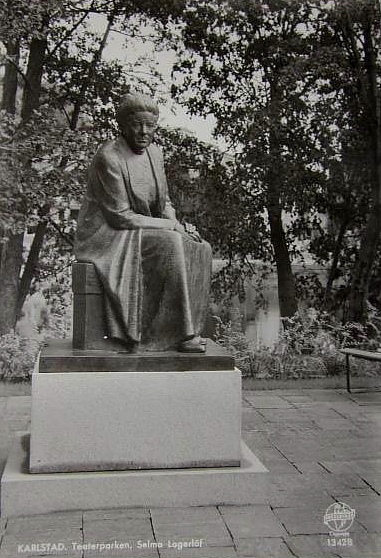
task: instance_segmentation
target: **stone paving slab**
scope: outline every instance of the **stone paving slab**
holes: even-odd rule
[[[307,420],[303,416],[299,409],[290,407],[285,409],[272,409],[262,408],[258,410],[258,414],[263,417],[269,422],[278,422],[285,421],[290,422],[295,421],[299,422],[300,421]]]
[[[304,421],[289,423],[286,427],[282,422],[277,423],[273,423],[275,428],[269,429],[267,431],[269,438],[273,436],[275,437],[281,435],[288,437],[292,437],[299,438],[304,436],[307,437],[312,438],[316,435],[317,429],[316,424],[312,421],[306,420],[308,421]]]
[[[152,522],[155,525],[161,525],[183,523],[199,522],[204,521],[210,523],[216,522],[221,524],[222,520],[221,515],[216,506],[204,506],[200,507],[186,507],[164,508],[153,508],[150,510],[151,514]]]
[[[247,445],[250,447],[250,445],[254,447],[255,446],[257,450],[261,448],[270,448],[274,447],[272,443],[268,437],[263,432],[250,430],[243,430],[242,437]]]
[[[329,404],[333,402],[351,400],[351,397],[348,397],[349,394],[345,390],[337,389],[332,390],[328,389],[313,389],[308,391],[313,401],[322,402]]]
[[[359,533],[353,535],[353,546],[337,547],[337,550],[341,558],[380,558],[381,554],[381,536],[367,533]]]
[[[255,537],[257,538],[239,539],[236,541],[237,549],[237,554],[239,558],[284,558],[294,558],[294,556],[285,542],[283,538],[279,537],[266,538],[262,537]]]
[[[295,474],[299,473],[296,467],[286,459],[278,460],[270,460],[261,458],[266,467],[274,473],[288,473]]]
[[[257,537],[279,537],[286,534],[285,529],[272,510],[269,506],[259,505],[257,506],[240,507],[228,509],[223,507],[220,510],[225,521],[229,527],[229,530],[234,540]]]
[[[350,400],[355,402],[359,404],[359,405],[372,403],[375,404],[381,405],[381,403],[378,392],[366,391],[368,392],[358,393],[352,393],[349,397]]]
[[[43,533],[54,530],[61,530],[82,529],[82,512],[64,512],[62,513],[54,513],[41,515],[27,516],[11,518],[7,519],[7,534],[28,533]]]
[[[256,410],[251,407],[249,408],[244,408],[242,412],[242,424],[243,430],[247,430],[251,431],[252,430],[257,431],[264,428],[265,423],[268,422],[263,415]]]
[[[151,518],[150,509],[146,508],[119,508],[117,509],[105,509],[101,510],[87,511],[83,512],[83,522],[102,519],[105,521],[107,520],[121,519],[132,519]]]
[[[331,403],[318,402],[312,401],[311,404],[306,404],[300,405],[296,407],[301,416],[308,417],[312,420],[323,419],[338,419],[345,418],[340,413],[335,407],[335,403],[329,404]]]
[[[194,522],[190,523],[179,523],[168,525],[160,525],[154,526],[155,537],[157,541],[165,542],[169,540],[175,541],[196,539],[198,540],[202,540],[204,546],[218,546],[222,547],[227,546],[233,546],[232,538],[225,524],[221,523],[219,526],[215,523],[199,523]]]
[[[293,408],[292,404],[283,398],[277,395],[270,395],[264,394],[258,395],[253,393],[247,392],[244,396],[247,401],[252,404],[254,408],[259,409],[272,409],[289,408]]]
[[[324,510],[336,500],[326,491],[317,488],[309,490],[299,488],[291,492],[284,490],[278,490],[274,489],[269,496],[269,504],[273,509],[280,508],[296,507],[303,508],[309,512],[311,509],[316,510]]]
[[[84,541],[88,540],[94,542],[100,542],[114,538],[117,539],[124,540],[131,537],[143,539],[153,539],[153,532],[151,523],[149,519],[145,520],[116,519],[105,521],[100,519],[89,522],[84,522],[83,531]]]
[[[302,484],[306,490],[317,486],[329,493],[335,491],[349,488],[355,490],[367,487],[366,483],[358,476],[350,473],[346,474],[333,475],[328,473],[326,474],[322,474],[306,473],[301,480]]]
[[[376,472],[376,473],[381,471],[381,459],[358,459],[356,460],[332,461],[325,461],[325,460],[321,462],[325,469],[332,473],[342,473],[355,472],[359,474],[370,472]]]
[[[312,401],[312,397],[311,399],[310,395],[297,393],[298,392],[292,393],[288,393],[286,391],[282,397],[287,401],[295,405],[306,404],[310,404]]]
[[[344,431],[349,430],[354,431],[358,428],[351,422],[344,418],[338,416],[337,418],[321,418],[315,420],[317,427],[325,431],[327,430]]]
[[[299,558],[335,558],[339,557],[338,549],[334,548],[328,547],[327,539],[327,535],[299,535],[297,536],[291,536],[286,538],[286,543],[293,555]],[[359,555],[357,558],[370,558],[370,557]]]
[[[321,474],[326,471],[325,470],[322,466],[320,462],[310,461],[299,461],[300,460],[293,462],[293,463],[296,468],[301,474],[308,473],[314,473]]]

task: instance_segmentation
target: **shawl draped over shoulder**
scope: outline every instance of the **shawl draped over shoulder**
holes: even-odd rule
[[[181,341],[200,334],[206,316],[211,272],[211,248],[207,242],[196,242],[189,237],[167,228],[165,219],[174,218],[174,211],[169,197],[161,150],[152,143],[146,150],[149,160],[156,189],[155,203],[149,203],[145,188],[138,188],[142,181],[139,175],[138,156],[131,151],[121,135],[118,139],[108,141],[99,148],[90,166],[87,191],[79,214],[74,251],[78,261],[93,262],[104,291],[104,311],[109,336],[128,342],[137,342],[148,350],[162,350],[173,348]]]

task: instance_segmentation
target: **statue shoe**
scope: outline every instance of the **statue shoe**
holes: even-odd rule
[[[203,343],[200,337],[194,337],[194,338],[184,341],[179,344],[178,349],[179,352],[194,353],[205,353],[206,351],[206,343]]]
[[[207,343],[207,339],[205,338],[199,337],[201,336],[197,336],[192,339],[193,341],[197,340],[198,343],[202,345],[206,345]]]

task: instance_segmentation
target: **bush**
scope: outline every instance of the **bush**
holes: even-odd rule
[[[231,321],[224,323],[219,316],[214,316],[216,322],[214,340],[219,344],[227,349],[229,353],[231,353],[235,359],[236,365],[245,376],[250,375],[252,370],[252,353],[249,348],[249,344],[247,339],[244,334],[235,327]]]
[[[342,347],[355,347],[361,349],[374,350],[381,345],[381,331],[379,327],[379,318],[375,315],[371,316],[370,320],[364,324],[350,322],[343,324],[337,321],[326,312],[319,312],[311,308],[304,313],[298,313],[293,318],[283,320],[284,328],[275,350],[282,354],[286,361],[296,357],[301,360],[304,355],[308,355],[312,358],[319,359],[328,376],[339,375],[345,371],[344,356],[339,352]],[[312,375],[307,372],[312,364],[306,357],[306,375]],[[374,363],[370,368],[375,369]],[[323,372],[317,375],[324,375]]]
[[[14,333],[9,333],[0,337],[0,379],[15,382],[25,381],[30,378],[33,370],[38,353],[42,345],[41,341],[26,338]]]
[[[220,318],[216,333],[215,340],[226,348],[235,357],[237,365],[245,376],[261,379],[289,379],[323,377],[342,374],[345,370],[345,357],[339,352],[342,347],[354,347],[370,350],[374,350],[381,345],[381,320],[376,313],[371,314],[370,319],[367,323],[363,324],[352,323],[342,324],[336,321],[327,312],[317,312],[313,308],[303,313],[298,313],[292,319],[283,319],[283,330],[277,343],[271,348],[262,346],[252,350],[244,334],[232,326],[231,322],[224,324]],[[376,363],[356,362],[352,367],[355,376],[357,372],[366,375],[374,375],[379,368]]]

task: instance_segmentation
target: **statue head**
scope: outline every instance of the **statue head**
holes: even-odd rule
[[[137,153],[142,153],[146,147],[150,144],[157,126],[159,111],[158,107],[154,100],[147,96],[137,93],[129,93],[122,97],[116,111],[116,118],[122,134],[133,151]]]

